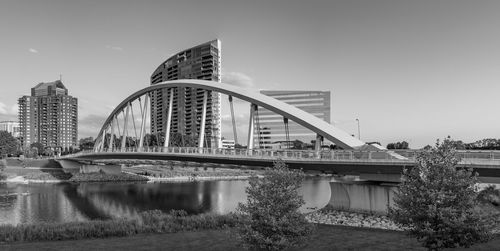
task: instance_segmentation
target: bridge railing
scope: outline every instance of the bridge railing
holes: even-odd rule
[[[377,162],[377,161],[384,162],[390,161],[397,162],[414,162],[416,157],[423,150],[399,150],[389,151],[385,150],[375,151],[339,150],[316,151],[310,150],[294,150],[282,149],[278,150],[264,149],[242,149],[210,148],[184,147],[144,147],[141,149],[134,147],[130,147],[123,149],[104,149],[103,152],[112,153],[132,153],[136,152],[151,153],[189,154],[194,155],[219,156],[229,156],[268,159],[276,159],[278,158],[290,160],[305,160],[309,159],[317,161],[356,161],[360,162],[364,161]],[[500,163],[500,151],[458,151],[457,155],[462,159],[462,163]],[[93,153],[92,151],[84,151],[76,154],[65,156],[68,157],[74,157],[86,154]],[[407,159],[398,158],[397,155],[405,157]]]

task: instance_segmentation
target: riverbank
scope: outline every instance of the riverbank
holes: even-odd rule
[[[236,168],[228,168],[214,167],[186,165],[182,166],[170,167],[155,165],[139,165],[137,166],[124,167],[121,174],[91,173],[85,174],[77,173],[73,174],[64,172],[62,168],[10,167],[7,167],[4,171],[0,173],[3,177],[0,182],[17,183],[48,183],[71,182],[112,182],[139,181],[162,182],[184,182],[208,180],[240,180],[247,179],[254,175],[261,176],[262,170],[258,169]]]
[[[381,215],[365,213],[360,213],[343,211],[335,210],[327,205],[326,207],[317,211],[310,213],[306,215],[306,219],[310,222],[320,224],[333,225],[337,225],[353,227],[359,227],[380,229],[389,230],[402,231],[402,229],[400,228],[385,215]]]
[[[260,169],[238,168],[217,167],[211,166],[213,167],[193,165],[178,166],[148,165],[138,165],[136,166],[126,167],[122,168],[124,172],[140,175],[146,177],[152,181],[166,181],[173,180],[171,181],[184,180],[207,180],[220,179],[224,180],[229,179],[246,179],[253,175],[260,175],[264,172]]]

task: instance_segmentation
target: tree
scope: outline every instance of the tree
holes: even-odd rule
[[[79,145],[81,150],[92,150],[94,146],[94,141],[93,137],[86,137],[88,138],[83,138],[79,140]]]
[[[9,133],[5,131],[0,131],[0,157],[10,155],[12,155],[16,153],[18,149],[18,141]]]
[[[409,149],[409,145],[408,142],[404,141],[400,142],[392,143],[390,143],[385,147],[388,149]]]
[[[38,142],[34,142],[36,143],[32,143],[30,146],[30,148],[36,148],[37,152],[36,156],[37,155],[39,155],[43,153],[44,151],[44,147],[45,149],[44,145]]]
[[[403,180],[394,198],[395,207],[389,209],[389,217],[403,228],[408,230],[408,234],[415,237],[429,250],[438,250],[443,248],[468,247],[478,242],[486,241],[489,237],[489,232],[480,215],[473,208],[478,204],[476,186],[477,180],[477,173],[473,173],[471,169],[457,167],[459,160],[452,140],[448,137],[440,144],[438,140],[434,148],[422,152],[416,159],[416,166],[410,169],[405,169],[403,173]]]
[[[298,210],[304,203],[302,196],[298,195],[298,190],[304,178],[303,172],[298,170],[289,170],[282,161],[274,162],[274,168],[267,168],[263,178],[251,177],[246,192],[248,196],[246,204],[239,203],[237,211],[242,215],[242,223],[238,228],[238,234],[244,245],[252,249],[279,250],[300,244],[304,240],[306,236],[312,232],[313,227]]]

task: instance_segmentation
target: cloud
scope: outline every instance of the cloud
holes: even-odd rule
[[[254,84],[252,78],[245,74],[240,72],[230,72],[228,73],[224,73],[222,77],[222,82],[225,83],[245,88],[253,88]]]
[[[7,105],[1,102],[0,103],[0,121],[17,121],[18,109],[18,108],[17,104],[14,105],[10,107]]]
[[[113,46],[107,45],[106,48],[109,49],[117,51],[122,51],[125,50],[121,47],[117,46]]]
[[[39,52],[35,49],[31,48],[29,48],[29,52],[33,53],[37,53]]]
[[[96,137],[105,121],[107,119],[108,115],[97,115],[91,114],[93,115],[88,115],[80,119],[79,118],[79,123],[78,127],[79,131],[79,138],[89,137]]]
[[[9,106],[1,102],[0,103],[0,114],[5,115],[17,115],[18,111],[18,105],[16,104],[12,106],[9,109]]]

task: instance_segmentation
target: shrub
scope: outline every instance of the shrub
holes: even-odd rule
[[[417,158],[416,166],[403,172],[403,180],[394,198],[395,207],[389,209],[389,217],[400,226],[408,230],[408,234],[417,238],[423,246],[431,250],[437,250],[445,248],[468,247],[476,243],[488,240],[489,232],[482,218],[474,209],[478,204],[476,186],[477,180],[477,174],[473,173],[471,169],[457,167],[459,160],[451,143],[449,136],[442,144],[436,142],[436,147],[422,152]]]
[[[204,214],[189,216],[182,210],[174,210],[167,214],[159,210],[141,212],[136,219],[95,220],[84,222],[54,223],[20,224],[16,226],[8,225],[0,225],[0,242],[37,241],[72,240],[127,236],[143,233],[168,233],[209,229],[222,229],[235,226],[238,218],[235,214],[223,215]]]
[[[251,249],[279,250],[298,245],[304,240],[306,236],[312,232],[313,227],[298,210],[304,203],[303,198],[298,194],[298,190],[304,178],[303,172],[298,170],[289,170],[285,164],[281,161],[274,162],[274,168],[267,168],[264,174],[264,177],[260,179],[255,176],[251,177],[246,192],[248,196],[246,204],[239,203],[237,211],[241,214],[242,221],[237,230],[239,237],[245,246]]]

